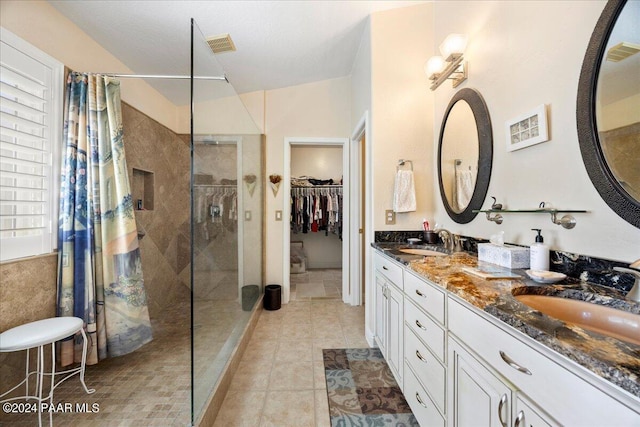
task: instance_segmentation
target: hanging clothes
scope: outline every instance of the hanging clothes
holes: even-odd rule
[[[342,197],[342,185],[324,185],[313,187],[306,186],[302,187],[293,187],[291,190],[291,213],[290,217],[291,225],[291,229],[293,233],[325,232],[325,235],[334,234],[342,239],[342,224],[341,207],[343,202]]]
[[[206,241],[216,237],[219,233],[225,229],[234,233],[237,229],[238,214],[237,205],[238,201],[237,186],[232,184],[209,184],[205,185],[194,185],[195,213],[196,223],[200,224],[202,235]],[[222,182],[230,182],[233,180],[224,180],[223,178]]]

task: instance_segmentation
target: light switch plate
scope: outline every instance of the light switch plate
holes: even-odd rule
[[[396,223],[395,212],[392,210],[385,210],[385,224],[388,225],[393,225]]]
[[[276,210],[275,213],[275,220],[278,221],[282,221],[282,210]]]
[[[252,215],[251,211],[250,210],[246,210],[245,213],[245,221],[251,221]]]

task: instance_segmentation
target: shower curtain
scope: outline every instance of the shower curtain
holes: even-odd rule
[[[84,319],[89,345],[87,364],[95,364],[102,359],[129,353],[149,342],[152,338],[131,194],[125,158],[119,80],[104,76],[71,72],[67,80],[64,113],[64,126],[60,194],[60,205],[58,239],[58,289],[57,316],[77,316]],[[77,336],[61,343],[61,362],[63,366],[80,361],[82,339]]]

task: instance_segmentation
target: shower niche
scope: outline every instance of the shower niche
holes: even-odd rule
[[[154,210],[154,172],[135,168],[133,168],[133,173],[131,179],[131,192],[135,210],[146,210],[150,211]]]

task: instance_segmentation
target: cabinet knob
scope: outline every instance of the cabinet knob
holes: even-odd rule
[[[381,267],[385,270],[387,270],[389,269],[385,266],[383,266]]]

